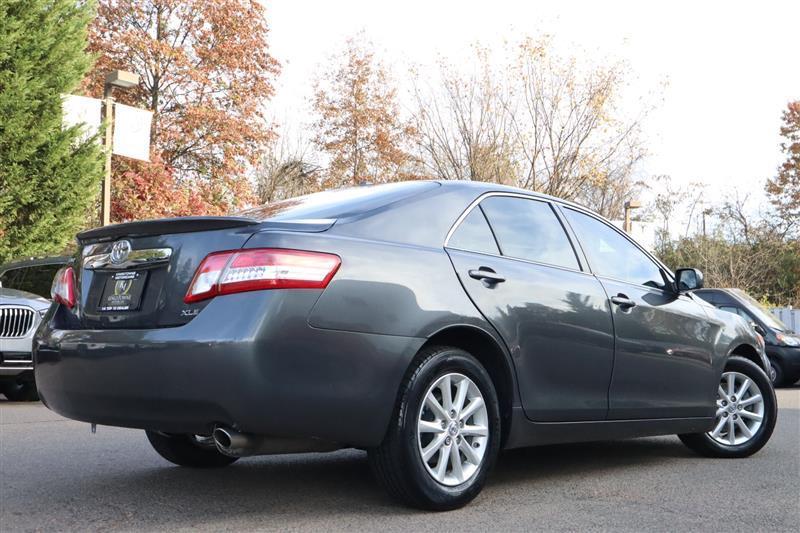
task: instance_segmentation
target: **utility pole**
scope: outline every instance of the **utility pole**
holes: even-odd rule
[[[118,87],[124,89],[136,86],[139,82],[139,75],[121,70],[114,70],[107,75],[104,86],[103,107],[103,115],[105,131],[104,142],[105,168],[102,191],[101,214],[101,222],[103,226],[110,225],[111,183],[111,163],[112,159],[114,118],[113,113],[113,88]]]
[[[702,234],[705,239],[706,236],[706,216],[712,214],[713,210],[709,208],[702,210]]]
[[[624,203],[624,216],[623,229],[626,233],[630,234],[632,229],[631,220],[631,212],[633,209],[637,209],[641,207],[641,203],[636,200],[629,200]]]

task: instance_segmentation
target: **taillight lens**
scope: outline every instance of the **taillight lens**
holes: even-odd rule
[[[74,271],[71,266],[65,266],[58,270],[53,281],[51,289],[51,298],[57,303],[64,305],[70,309],[74,307],[75,303],[75,288]]]
[[[326,253],[281,249],[250,249],[235,251],[219,252],[208,255],[201,263],[196,272],[184,299],[184,303],[191,303],[211,298],[218,295],[249,291],[271,289],[309,288],[313,289],[326,288],[342,262],[338,256]]]

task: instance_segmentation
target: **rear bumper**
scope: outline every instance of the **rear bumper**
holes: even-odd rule
[[[208,434],[215,424],[224,424],[248,433],[292,437],[313,437],[356,446],[378,445],[386,430],[399,386],[407,366],[425,339],[357,333],[311,328],[306,319],[318,295],[317,291],[264,291],[216,297],[191,323],[179,327],[148,330],[58,330],[48,324],[41,328],[34,342],[35,377],[40,396],[48,407],[66,417],[93,423],[180,433]]]

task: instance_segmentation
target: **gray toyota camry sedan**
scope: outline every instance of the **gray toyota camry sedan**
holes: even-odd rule
[[[693,450],[706,456],[740,458],[753,454],[769,441],[777,416],[776,398],[767,375],[763,341],[741,317],[715,309],[691,293],[702,286],[702,273],[690,268],[672,271],[606,220],[577,205],[527,191],[485,183],[411,182],[324,192],[267,205],[230,217],[195,217],[134,222],[94,229],[78,234],[79,254],[55,276],[52,305],[35,339],[35,371],[40,397],[52,411],[89,423],[144,429],[155,451],[172,463],[188,467],[222,467],[243,456],[356,448],[366,449],[376,478],[393,496],[410,505],[439,511],[463,506],[481,492],[500,449],[569,442],[674,434]]]

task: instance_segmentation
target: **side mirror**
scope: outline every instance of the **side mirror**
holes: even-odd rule
[[[751,322],[751,325],[756,332],[764,338],[768,335],[764,328],[755,322]]]
[[[704,284],[704,278],[702,273],[700,270],[693,268],[682,268],[675,271],[675,283],[677,292],[681,293],[698,289],[703,288]]]

